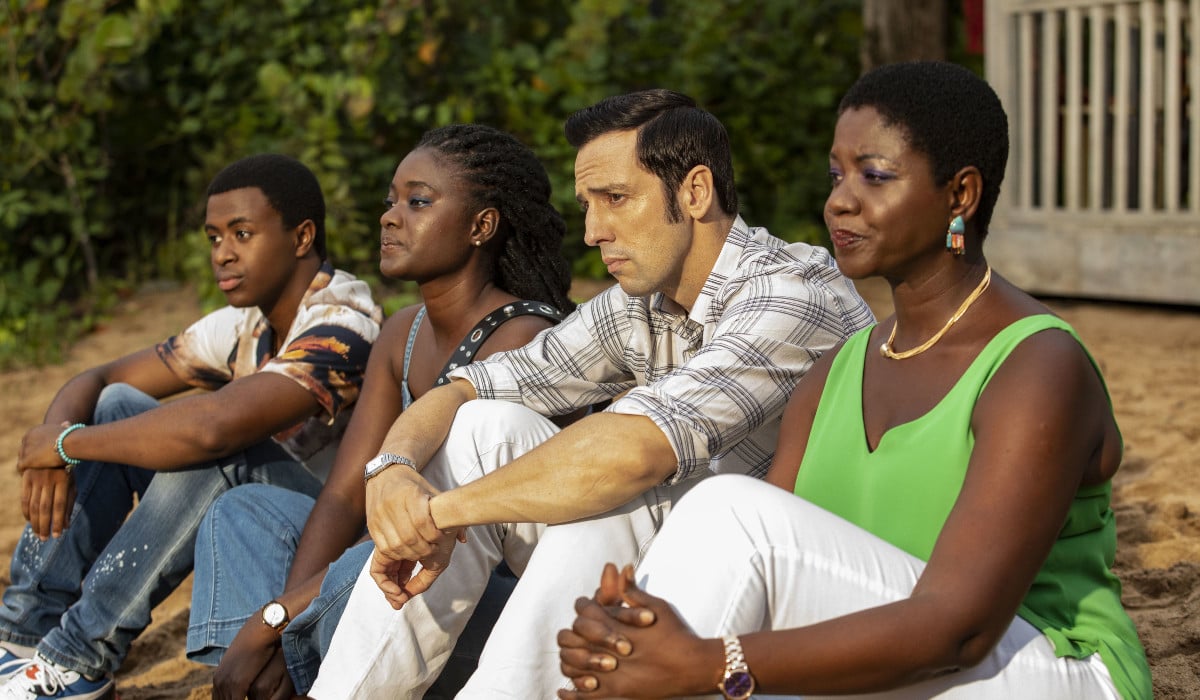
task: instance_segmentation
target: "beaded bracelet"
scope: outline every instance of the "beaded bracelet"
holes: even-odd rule
[[[56,449],[59,456],[65,464],[66,470],[70,473],[74,467],[81,463],[81,460],[70,457],[65,452],[63,443],[66,437],[71,433],[86,426],[82,423],[76,423],[67,427],[61,432],[56,441]]]

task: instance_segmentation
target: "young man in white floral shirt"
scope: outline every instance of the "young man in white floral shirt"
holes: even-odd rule
[[[235,162],[220,172],[209,187],[205,225],[216,282],[230,303],[164,342],[88,370],[68,381],[52,402],[42,423],[25,434],[17,463],[23,478],[22,506],[29,523],[16,547],[0,614],[0,698],[102,698],[112,693],[112,677],[136,636],[150,623],[150,613],[191,571],[196,528],[212,500],[228,489],[246,482],[274,483],[315,495],[357,396],[371,345],[379,333],[381,311],[366,285],[326,262],[323,197],[315,176],[302,163],[281,155],[257,155]],[[159,400],[199,387],[208,391],[160,404]]]

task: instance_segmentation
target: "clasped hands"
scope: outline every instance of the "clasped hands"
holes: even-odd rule
[[[21,507],[23,516],[30,524],[34,534],[43,540],[52,536],[59,536],[68,525],[70,513],[75,501],[76,494],[75,481],[64,469],[65,465],[56,448],[58,437],[69,423],[65,422],[61,425],[45,424],[36,426],[27,431],[21,440],[16,467],[22,478]]]
[[[560,631],[557,636],[561,672],[574,683],[574,690],[558,690],[558,697],[564,700],[582,700],[588,698],[657,698],[712,693],[718,679],[705,676],[706,664],[696,662],[709,657],[714,657],[715,669],[720,669],[723,651],[714,656],[713,640],[700,639],[680,619],[668,603],[639,589],[634,581],[633,567],[627,565],[620,573],[612,563],[605,565],[599,587],[592,598],[578,598],[575,604],[576,618],[571,628]]]
[[[430,509],[430,500],[440,492],[414,470],[402,465],[395,465],[369,480],[366,485],[366,508],[368,529],[375,546],[370,563],[370,574],[391,606],[398,610],[409,600],[428,589],[448,565],[456,542],[466,542],[466,529],[443,531],[435,525]]]

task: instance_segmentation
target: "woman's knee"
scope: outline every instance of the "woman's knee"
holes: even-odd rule
[[[745,534],[795,529],[798,523],[821,517],[824,512],[790,493],[758,479],[742,475],[726,474],[706,478],[681,498],[668,516],[665,527],[680,528],[684,531],[722,533],[736,530]]]
[[[265,530],[275,532],[290,525],[295,518],[289,517],[278,507],[280,499],[287,499],[292,492],[268,484],[248,483],[229,489],[216,498],[204,516],[201,528],[205,533],[215,530],[227,531],[235,536],[239,533],[260,533]]]
[[[267,548],[278,547],[281,540],[291,545],[297,541],[313,502],[311,498],[277,487],[264,484],[250,483],[233,488],[216,498],[203,517],[197,535],[196,552],[212,551],[214,556],[244,556],[235,553],[250,552],[256,556]]]
[[[217,497],[209,511],[208,517],[233,518],[243,514],[252,514],[260,508],[263,503],[270,502],[275,492],[284,490],[266,484],[256,483],[247,483],[228,490]]]

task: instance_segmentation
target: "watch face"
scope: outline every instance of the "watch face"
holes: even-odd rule
[[[742,671],[734,671],[725,678],[722,683],[722,689],[724,693],[728,698],[737,699],[749,698],[754,688],[754,681],[752,677],[748,672]]]
[[[365,464],[364,479],[368,479],[380,472],[384,469],[394,464],[406,465],[415,469],[415,467],[410,459],[390,453],[383,453],[373,458]]]
[[[382,471],[386,467],[392,463],[385,454],[374,458],[365,464],[364,479],[369,479]]]
[[[287,614],[283,605],[279,603],[271,603],[263,609],[263,621],[268,625],[277,629],[287,621]]]

